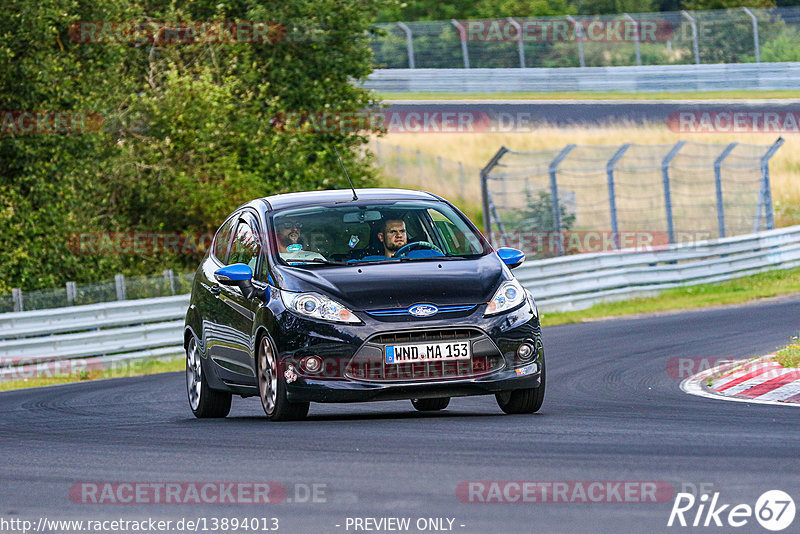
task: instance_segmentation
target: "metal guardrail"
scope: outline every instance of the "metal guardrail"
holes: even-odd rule
[[[23,312],[0,313],[0,379],[33,378],[55,376],[61,373],[73,374],[77,371],[114,368],[134,360],[170,358],[182,354],[183,319],[189,302],[189,294],[175,296],[124,301]]]
[[[658,250],[647,251],[623,250],[606,253],[585,254],[531,261],[515,270],[515,274],[525,287],[532,291],[542,312],[586,308],[598,302],[631,298],[655,293],[667,288],[726,280],[771,269],[785,269],[800,265],[800,225],[755,234],[684,244],[670,245]],[[35,375],[43,369],[53,373],[53,364],[80,362],[81,368],[145,359],[172,357],[182,353],[183,316],[190,296],[178,296],[37,311],[0,314],[0,379]]]
[[[363,84],[368,89],[390,93],[463,93],[616,91],[629,92],[713,91],[754,90],[795,90],[800,76],[800,62],[795,62],[774,63],[627,66],[623,67],[542,68],[402,69],[379,69],[374,71]]]
[[[0,341],[29,336],[38,336],[79,331],[89,328],[97,329],[180,319],[184,317],[189,303],[189,294],[176,296],[115,302],[41,310],[0,314]]]
[[[648,251],[623,250],[606,253],[585,254],[545,259],[527,263],[515,270],[515,274],[522,284],[533,293],[541,310],[547,312],[585,309],[596,303],[647,296],[670,288],[723,281],[774,269],[785,269],[800,266],[800,225],[748,235],[667,246],[660,250]]]
[[[0,341],[0,358],[7,362],[24,361],[28,363],[36,363],[63,359],[82,358],[127,352],[144,349],[158,348],[179,343],[182,338],[184,322],[179,320],[137,326],[40,337],[30,337],[17,340]]]

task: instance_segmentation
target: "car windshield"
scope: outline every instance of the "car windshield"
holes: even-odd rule
[[[445,203],[433,201],[371,201],[348,203],[345,207],[340,204],[288,209],[272,214],[272,227],[275,237],[273,250],[283,263],[291,265],[342,265],[362,263],[416,261],[430,259],[477,257],[488,252],[488,246],[482,235],[471,227],[462,215]]]

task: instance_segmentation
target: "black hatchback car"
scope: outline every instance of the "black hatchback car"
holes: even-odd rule
[[[184,338],[187,357],[186,378],[190,406],[196,417],[224,417],[229,413],[232,395],[259,396],[267,416],[273,420],[303,419],[311,402],[347,402],[410,399],[417,411],[444,410],[451,397],[493,394],[505,413],[533,413],[541,407],[545,390],[545,363],[538,312],[533,298],[509,271],[525,261],[522,252],[512,249],[493,249],[468,218],[447,201],[430,193],[392,189],[362,189],[292,193],[253,200],[234,211],[220,227],[194,279]]]

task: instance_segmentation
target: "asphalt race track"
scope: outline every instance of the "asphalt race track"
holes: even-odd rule
[[[235,399],[231,415],[226,420],[196,420],[187,406],[183,374],[175,373],[0,393],[0,514],[3,518],[96,519],[278,517],[281,532],[294,534],[345,532],[346,517],[410,517],[412,526],[418,518],[454,518],[453,530],[461,533],[608,532],[733,531],[732,527],[683,528],[666,526],[674,498],[658,503],[479,503],[459,502],[455,489],[465,481],[649,481],[669,483],[676,491],[703,486],[719,494],[719,503],[753,505],[766,490],[781,489],[800,501],[800,408],[789,406],[748,405],[685,395],[666,370],[670,357],[742,357],[770,352],[798,332],[799,297],[755,305],[545,328],[548,369],[547,395],[541,413],[531,416],[503,416],[492,397],[455,398],[445,412],[432,415],[416,413],[408,401],[349,405],[312,405],[309,421],[297,423],[268,423],[257,399]],[[90,481],[119,482],[279,482],[288,489],[290,499],[303,501],[305,485],[324,484],[324,502],[285,502],[273,504],[81,504],[69,499],[72,485]],[[753,518],[735,532],[765,532]],[[797,532],[798,518],[786,532]]]
[[[702,112],[735,112],[754,113],[761,117],[758,124],[763,128],[763,112],[789,113],[800,114],[800,99],[748,100],[579,100],[387,100],[386,112],[405,114],[415,112],[433,114],[446,112],[468,114],[478,120],[483,116],[492,122],[490,132],[532,131],[543,123],[563,127],[574,125],[588,126],[621,123],[626,125],[647,123],[667,126],[680,133],[677,117],[680,112],[694,112],[700,119]]]

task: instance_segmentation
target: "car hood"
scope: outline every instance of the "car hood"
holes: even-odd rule
[[[400,263],[367,263],[351,266],[320,266],[304,267],[276,266],[274,270],[277,286],[284,290],[300,292],[312,291],[324,294],[355,310],[366,310],[396,308],[405,308],[418,303],[430,303],[439,306],[489,302],[502,280],[510,277],[507,268],[494,253],[479,258],[437,261],[433,259],[412,261]]]

